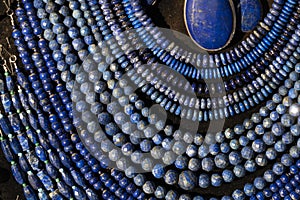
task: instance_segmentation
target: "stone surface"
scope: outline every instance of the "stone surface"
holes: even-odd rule
[[[201,47],[208,50],[216,50],[221,48],[225,46],[232,37],[235,26],[235,20],[234,13],[232,5],[229,0],[212,0],[208,1],[204,0],[186,0],[185,7],[185,21],[187,29],[192,39]]]
[[[240,4],[241,20],[241,29],[243,32],[247,32],[253,30],[257,25],[261,18],[262,12],[262,6],[260,2],[260,0],[240,0]]]

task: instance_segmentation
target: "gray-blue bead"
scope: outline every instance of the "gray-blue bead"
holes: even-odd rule
[[[178,184],[182,189],[186,190],[190,190],[194,188],[196,184],[197,180],[197,179],[193,172],[189,171],[184,171],[179,175],[179,179]]]

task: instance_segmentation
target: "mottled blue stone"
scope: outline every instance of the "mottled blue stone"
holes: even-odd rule
[[[15,179],[19,184],[23,184],[24,183],[24,179],[23,175],[20,170],[18,166],[15,164],[13,165],[11,165],[11,170],[13,175]]]
[[[49,190],[53,189],[54,186],[52,181],[50,177],[48,176],[44,170],[40,171],[37,173],[37,175],[42,182],[44,186],[47,190]]]
[[[199,46],[205,49],[210,50],[216,50],[221,48],[225,46],[229,41],[232,38],[235,26],[234,8],[231,0],[212,0],[208,1],[204,0],[186,0],[185,5],[185,20],[186,26],[191,37]]]
[[[59,190],[60,193],[67,198],[70,199],[72,198],[72,191],[64,182],[60,181],[58,183],[57,181],[57,186]]]
[[[28,185],[24,187],[23,186],[23,191],[24,195],[27,200],[37,200],[37,198],[33,189]]]
[[[244,32],[246,32],[250,31],[255,28],[259,21],[260,21],[261,17],[262,8],[261,4],[259,0],[240,0],[240,4],[241,20],[241,30]]]
[[[194,188],[196,184],[197,180],[196,176],[192,173],[194,172],[188,171],[184,171],[179,175],[179,179],[178,184],[182,189],[186,190],[190,190]]]
[[[72,169],[71,174],[74,179],[74,180],[76,183],[84,188],[87,186],[85,184],[83,178],[80,174],[80,173],[74,170],[73,171]]]
[[[37,189],[42,187],[42,185],[40,181],[37,176],[30,171],[28,173],[28,181],[34,190],[39,190]]]

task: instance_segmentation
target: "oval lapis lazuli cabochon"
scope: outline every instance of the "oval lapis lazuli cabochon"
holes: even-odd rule
[[[208,50],[216,50],[220,49],[228,44],[229,40],[232,38],[235,27],[234,7],[230,0],[185,0],[185,21],[187,29],[192,39],[201,47]]]

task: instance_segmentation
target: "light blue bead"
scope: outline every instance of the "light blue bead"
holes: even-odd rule
[[[251,196],[255,194],[255,188],[253,184],[246,183],[244,187],[244,191],[246,195],[250,197]]]
[[[160,164],[156,164],[152,170],[152,173],[155,178],[159,178],[163,177],[165,173],[164,166]]]
[[[184,156],[178,156],[175,162],[175,166],[179,169],[183,169],[187,167],[188,165],[188,158]]]
[[[293,163],[293,158],[288,154],[284,154],[281,158],[281,163],[286,166],[291,166]]]
[[[284,171],[284,166],[280,163],[276,163],[274,164],[272,169],[275,174],[277,175],[281,175]]]
[[[281,152],[285,151],[286,147],[286,145],[280,140],[276,142],[274,146],[274,147],[277,152]]]
[[[257,140],[254,140],[252,144],[252,148],[255,152],[260,153],[264,151],[265,150],[265,146],[264,142],[260,139],[255,139]]]
[[[173,170],[168,170],[164,176],[164,179],[167,184],[172,185],[176,184],[178,179],[178,174]]]
[[[255,163],[256,162],[258,166],[266,166],[267,164],[267,159],[265,155],[263,154],[258,154],[255,159]]]
[[[260,190],[264,188],[266,184],[265,180],[261,177],[258,177],[254,179],[254,186],[258,189]]]
[[[205,145],[201,145],[198,150],[198,156],[199,154],[200,158],[203,158],[207,156],[209,152],[209,148]]]
[[[273,171],[271,170],[267,170],[264,174],[264,176],[263,176],[266,181],[270,183],[274,182],[276,177]]]
[[[201,174],[199,177],[199,183],[198,183],[201,188],[207,188],[210,184],[210,179],[208,175],[206,174]]]
[[[246,172],[244,167],[240,165],[238,165],[234,167],[233,171],[235,175],[236,176],[240,178],[245,176]]]
[[[196,177],[193,172],[189,171],[183,171],[179,176],[178,184],[182,189],[186,190],[190,190],[194,188],[196,184],[197,180]]]
[[[224,170],[222,173],[222,176],[225,182],[229,182],[228,183],[233,181],[234,177],[234,175],[232,171],[230,170],[226,170],[228,169]]]
[[[237,164],[241,163],[242,159],[240,154],[237,152],[234,151],[230,153],[229,156],[229,162],[233,165],[239,165]]]
[[[252,160],[247,160],[244,165],[244,166],[247,171],[252,172],[256,171],[256,165],[254,161]]]
[[[221,185],[223,181],[222,177],[218,174],[212,174],[211,179],[211,184],[216,187],[222,186]]]
[[[245,193],[244,195],[243,191],[239,190],[235,190],[232,195],[233,199],[236,200],[241,200],[245,199]]]
[[[214,159],[215,164],[218,168],[222,168],[222,169],[226,167],[228,164],[228,159],[226,155],[222,154],[218,154]]]
[[[214,163],[212,159],[213,158],[204,158],[202,161],[201,166],[202,164],[202,169],[205,171],[209,172],[210,171],[214,168]]]

